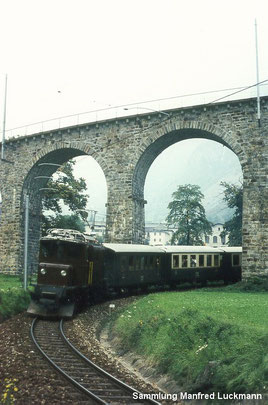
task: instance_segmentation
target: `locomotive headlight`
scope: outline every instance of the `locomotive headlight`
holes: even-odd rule
[[[62,276],[66,276],[67,274],[68,273],[64,270],[61,270],[61,274]]]
[[[46,269],[42,268],[41,267],[40,273],[43,275],[47,274],[46,273]]]

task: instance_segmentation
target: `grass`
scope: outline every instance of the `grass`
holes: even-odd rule
[[[226,290],[222,288],[217,291],[211,289],[182,292],[171,292],[152,294],[138,300],[123,311],[118,313],[111,328],[113,334],[119,337],[121,349],[137,352],[146,357],[160,373],[166,373],[176,380],[181,389],[190,392],[213,392],[217,391],[225,393],[238,392],[242,393],[267,392],[268,384],[268,304],[267,293],[250,292],[241,292],[237,286]]]
[[[28,291],[23,290],[21,277],[8,275],[0,274],[0,321],[5,320],[14,315],[23,311],[28,307],[30,300],[30,295]]]

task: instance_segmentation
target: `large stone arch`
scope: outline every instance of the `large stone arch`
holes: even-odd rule
[[[172,130],[167,126],[151,136],[150,142],[144,144],[144,148],[135,166],[133,173],[133,196],[135,196],[134,213],[135,222],[134,227],[134,237],[143,238],[145,221],[144,214],[144,185],[146,176],[151,165],[158,155],[169,146],[180,141],[193,138],[200,138],[212,140],[222,144],[234,152],[238,158],[241,165],[244,180],[244,195],[243,216],[243,269],[244,267],[243,277],[246,278],[255,274],[259,276],[260,272],[259,261],[261,255],[261,260],[263,268],[263,273],[267,274],[267,265],[265,253],[264,239],[260,235],[260,230],[259,223],[263,221],[265,197],[256,182],[253,191],[252,186],[255,177],[252,178],[252,163],[254,164],[256,173],[260,171],[261,163],[256,160],[252,161],[252,155],[248,156],[241,147],[241,143],[236,135],[230,131],[227,133],[212,127],[208,128],[199,123],[187,123],[187,127],[177,126]],[[248,229],[252,227],[255,229],[257,242],[261,252],[259,256],[255,252],[254,257],[252,254],[250,272],[248,268],[249,259],[247,254],[249,248],[247,243],[252,242],[252,232]],[[255,209],[254,222],[250,218],[252,209],[251,208],[253,199],[259,209]],[[252,197],[255,192],[255,198]]]
[[[151,165],[158,155],[170,146],[178,142],[188,139],[198,138],[212,140],[218,142],[232,150],[238,157],[243,155],[238,143],[236,148],[235,147],[233,140],[229,141],[228,136],[224,133],[217,134],[216,128],[211,128],[215,132],[210,132],[206,129],[202,128],[202,124],[193,122],[191,128],[188,127],[184,128],[177,128],[165,133],[163,129],[156,135],[154,141],[147,144],[137,163],[133,175],[133,186],[138,188],[133,192],[142,197],[143,193],[140,195],[140,191],[144,186],[145,179],[148,171]],[[170,130],[167,126],[165,130]]]
[[[218,142],[232,150],[237,156],[243,169],[241,162],[245,162],[245,157],[240,145],[236,138],[231,132],[227,133],[220,128],[200,122],[192,121],[182,122],[165,125],[158,130],[152,133],[143,143],[143,149],[136,163],[133,173],[133,195],[135,198],[134,216],[136,223],[134,224],[135,234],[138,238],[144,238],[144,227],[145,223],[144,212],[144,186],[146,176],[151,165],[160,153],[170,146],[178,142],[188,139],[198,138],[212,140]]]

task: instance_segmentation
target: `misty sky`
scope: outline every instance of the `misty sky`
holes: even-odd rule
[[[258,23],[259,69],[260,81],[268,79],[268,64],[267,43],[268,33],[266,0],[77,0],[0,0],[0,34],[1,48],[0,87],[0,126],[2,131],[2,124],[5,74],[8,74],[8,89],[6,122],[7,136],[12,128],[50,119],[97,109],[149,100],[173,97],[185,94],[212,91],[219,89],[247,86],[256,83],[255,36],[255,17]],[[160,110],[166,106],[161,101],[153,107]],[[211,93],[205,100],[214,100],[217,94]]]

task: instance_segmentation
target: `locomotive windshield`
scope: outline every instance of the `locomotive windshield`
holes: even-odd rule
[[[50,262],[51,261],[55,261],[63,263],[71,259],[78,259],[83,257],[84,246],[80,244],[71,243],[57,240],[58,241],[52,240],[43,240],[40,244],[40,261]]]

